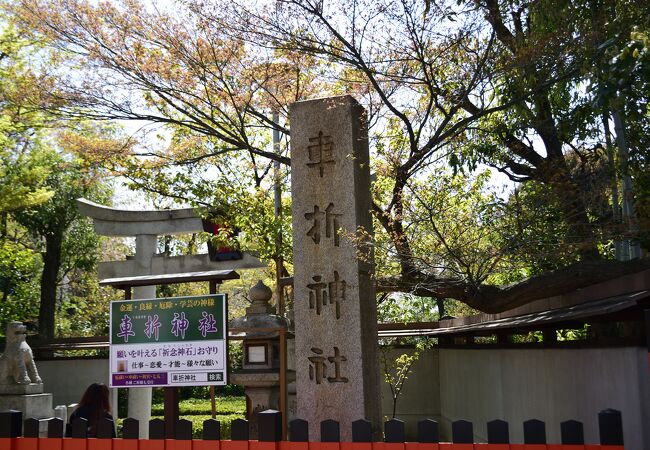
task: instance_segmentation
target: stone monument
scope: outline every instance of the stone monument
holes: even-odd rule
[[[0,358],[0,410],[7,410],[12,409],[22,411],[25,418],[48,418],[52,416],[52,405],[53,397],[51,393],[43,393],[43,383],[38,373],[31,349],[26,341],[26,327],[20,322],[11,322],[7,325],[6,334],[6,344],[4,352]]]
[[[371,246],[365,246],[363,257],[359,257],[360,248],[353,238],[360,229],[372,236],[369,158],[365,111],[351,96],[344,96],[300,102],[290,105],[294,259],[294,291],[296,363],[297,416],[310,422],[310,440],[318,440],[320,422],[327,419],[339,420],[342,441],[351,441],[351,422],[360,419],[371,420],[376,436],[380,431],[381,414],[379,380],[376,305],[374,285],[371,276],[373,256]]]

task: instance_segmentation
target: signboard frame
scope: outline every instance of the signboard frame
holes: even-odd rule
[[[194,296],[123,300],[111,301],[109,309],[109,385],[113,388],[215,386],[227,385],[228,379],[228,303],[226,294],[207,294]]]

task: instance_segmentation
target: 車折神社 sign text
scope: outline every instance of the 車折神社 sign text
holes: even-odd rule
[[[111,302],[110,327],[110,387],[192,386],[207,385],[225,385],[227,357],[226,298],[224,294],[202,296],[118,301]]]
[[[368,237],[372,236],[372,201],[370,193],[370,165],[365,111],[351,96],[344,96],[298,102],[290,105],[291,143],[292,222],[293,226],[295,342],[297,416],[311,423],[310,440],[318,440],[317,425],[328,418],[340,422],[340,441],[352,441],[351,423],[359,419],[370,420],[377,438],[381,430],[381,413],[376,302],[374,283],[372,276],[374,257]]]

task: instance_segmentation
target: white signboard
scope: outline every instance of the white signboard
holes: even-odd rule
[[[110,387],[145,387],[223,385],[227,384],[227,300],[224,294],[202,296],[119,301],[111,302],[110,329]]]

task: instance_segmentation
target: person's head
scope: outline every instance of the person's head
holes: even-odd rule
[[[85,406],[98,413],[106,411],[110,413],[111,409],[109,399],[109,391],[106,385],[102,383],[92,383],[85,391],[79,403],[79,406]]]

